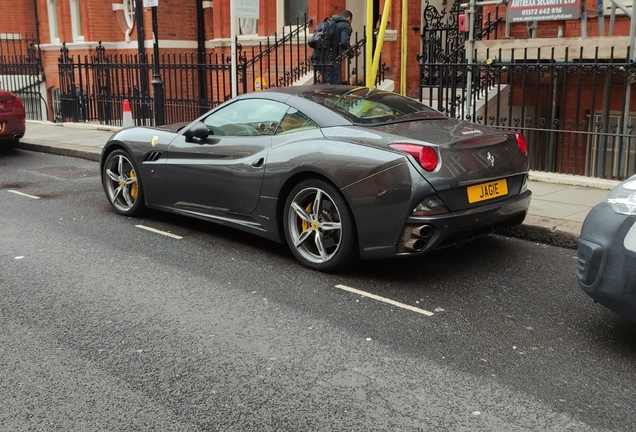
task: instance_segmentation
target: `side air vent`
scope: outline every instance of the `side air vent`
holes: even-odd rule
[[[154,162],[160,159],[162,154],[161,152],[149,152],[144,159],[144,162]]]

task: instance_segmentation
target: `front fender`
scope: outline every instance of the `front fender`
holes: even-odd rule
[[[131,156],[137,168],[137,176],[141,179],[141,183],[144,190],[145,201],[147,205],[158,205],[163,203],[167,186],[167,181],[165,173],[165,166],[169,145],[176,135],[172,132],[153,128],[128,128],[115,133],[103,148],[100,163],[100,170],[103,174],[103,167],[106,157],[114,150],[118,148],[127,151]]]

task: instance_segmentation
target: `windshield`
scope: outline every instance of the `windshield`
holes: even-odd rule
[[[302,93],[301,96],[320,104],[336,112],[355,124],[362,125],[375,125],[431,118],[446,118],[442,114],[416,100],[390,92],[369,89],[365,87],[357,87],[343,94],[337,94],[319,91]]]

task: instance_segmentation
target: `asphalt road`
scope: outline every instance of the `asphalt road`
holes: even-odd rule
[[[240,431],[387,430],[552,431],[635,430],[634,403],[636,396],[636,326],[593,303],[575,284],[576,251],[492,235],[457,250],[443,251],[424,259],[365,262],[337,274],[323,274],[300,267],[286,247],[220,226],[155,212],[139,220],[115,215],[101,190],[97,162],[17,150],[0,156],[0,426],[1,431],[104,431],[152,430],[163,431],[230,430]],[[431,316],[337,288],[349,287],[430,312]],[[142,225],[183,237],[177,239],[136,227]]]

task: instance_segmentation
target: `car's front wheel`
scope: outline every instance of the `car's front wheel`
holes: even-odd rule
[[[355,225],[346,203],[338,191],[332,186],[323,180],[311,179],[302,182],[292,189],[286,201],[284,216],[284,228],[286,240],[293,253],[300,262],[307,267],[321,271],[333,271],[351,264],[358,257]]]
[[[102,175],[103,186],[109,201],[112,206],[117,213],[128,216],[136,216],[141,214],[146,210],[141,180],[138,175],[138,171],[135,166],[131,156],[125,150],[116,150],[109,154],[104,163]]]

